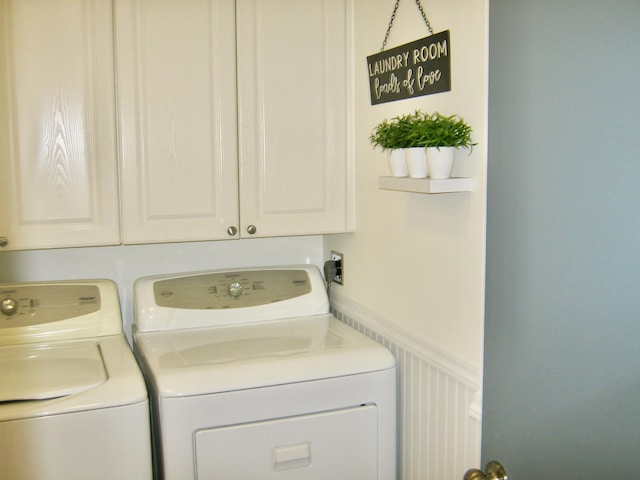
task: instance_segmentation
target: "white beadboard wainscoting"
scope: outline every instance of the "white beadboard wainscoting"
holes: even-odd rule
[[[368,309],[332,291],[331,296],[332,311],[337,318],[387,347],[396,357],[398,368],[398,480],[461,480],[468,468],[477,468],[480,464],[481,414],[481,389],[479,372],[452,356],[432,346],[411,337]]]

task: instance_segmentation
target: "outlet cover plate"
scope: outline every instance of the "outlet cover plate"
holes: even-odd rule
[[[336,262],[337,266],[338,266],[337,271],[333,278],[332,283],[336,283],[342,285],[344,281],[344,256],[341,252],[331,251],[331,260]]]

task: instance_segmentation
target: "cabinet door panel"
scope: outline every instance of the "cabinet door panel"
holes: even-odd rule
[[[9,238],[7,249],[40,248],[119,243],[118,196],[114,112],[113,60],[111,2],[107,0],[62,0],[34,1],[0,0],[0,35],[3,47],[0,51],[0,198],[2,205],[0,212],[0,235]]]
[[[236,80],[235,71],[235,10],[233,0],[116,0],[116,26],[119,121],[121,141],[123,238],[125,243],[155,242],[228,238],[227,227],[238,225]]]
[[[347,0],[238,0],[238,83],[239,87],[241,223],[244,231],[248,225],[256,225],[256,236],[310,234],[346,231],[352,229],[352,179],[351,125],[349,114],[352,110],[352,55],[351,2]]]

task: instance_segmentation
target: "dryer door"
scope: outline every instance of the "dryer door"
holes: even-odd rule
[[[309,480],[336,480],[377,479],[378,414],[376,405],[366,405],[352,408],[293,417],[203,430],[196,433],[196,466],[198,479],[223,478],[245,478],[255,480],[282,479]]]

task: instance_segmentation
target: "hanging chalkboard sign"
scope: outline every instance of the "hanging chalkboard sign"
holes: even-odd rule
[[[451,48],[449,31],[447,30],[404,45],[387,50],[367,57],[368,70],[371,100],[372,105],[443,92],[451,90],[451,66],[450,62]]]

